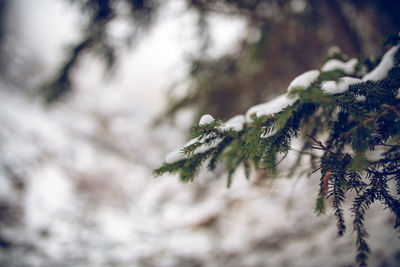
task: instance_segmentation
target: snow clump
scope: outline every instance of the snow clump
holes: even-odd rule
[[[321,90],[328,94],[337,94],[342,93],[348,90],[349,86],[355,84],[360,83],[364,82],[363,81],[357,78],[347,77],[343,77],[338,80],[340,81],[328,81],[322,82],[321,86]]]
[[[367,81],[378,81],[383,79],[387,77],[388,72],[394,67],[393,58],[399,47],[400,46],[395,46],[388,50],[384,55],[380,63],[376,68],[366,75],[361,79],[349,77],[343,77],[338,80],[340,81],[328,81],[322,82],[321,86],[321,90],[329,94],[338,94],[347,91],[350,85],[361,83]],[[339,69],[343,69],[347,74],[353,67],[353,70],[357,62],[354,58],[345,63],[338,60],[330,60],[322,67],[322,71],[328,71],[338,69],[341,64],[343,66]],[[364,98],[359,97],[357,100],[362,102]]]
[[[183,151],[185,148],[198,142],[203,142],[198,138],[194,138],[189,141],[184,145],[182,147],[171,152],[165,157],[165,162],[169,164],[170,164],[183,160],[187,159],[191,156],[186,155]],[[200,146],[195,149],[192,154],[194,155],[203,153],[207,152],[210,148],[215,148],[223,139],[218,137],[208,143],[204,143]]]
[[[260,104],[254,106],[249,109],[246,113],[246,121],[250,122],[251,120],[251,115],[256,113],[256,117],[258,117],[266,115],[270,115],[281,111],[292,104],[298,99],[296,98],[288,98],[287,94],[283,94],[279,96],[270,101]]]
[[[296,77],[290,84],[288,88],[288,92],[290,92],[295,88],[300,88],[298,87],[305,88],[306,88],[310,86],[318,77],[320,73],[320,71],[318,70],[310,70]]]
[[[215,119],[210,115],[208,114],[203,115],[200,119],[199,124],[199,125],[203,125],[210,124],[213,122],[214,122]]]
[[[194,138],[189,141],[184,145],[182,147],[171,152],[165,157],[165,163],[171,164],[188,158],[189,157],[182,152],[185,148],[198,142],[204,142],[199,138]],[[225,132],[231,130],[239,132],[239,131],[243,130],[245,119],[243,115],[237,115],[228,120],[227,122],[222,125],[216,128],[222,132]],[[193,151],[193,155],[204,153],[208,151],[209,149],[217,147],[223,139],[218,137],[208,143],[204,143],[198,147]],[[204,125],[212,123],[215,119],[210,115],[205,113],[201,118],[198,125]],[[210,135],[209,137],[214,137]]]
[[[321,71],[325,72],[332,71],[337,69],[342,70],[347,74],[351,74],[354,73],[356,65],[357,65],[358,61],[358,60],[354,58],[352,59],[351,59],[346,62],[336,59],[332,59],[328,61],[322,66]]]
[[[232,130],[238,132],[243,130],[244,125],[245,121],[245,117],[244,116],[240,114],[241,115],[237,115],[228,120],[227,122],[222,125],[216,128],[223,132],[230,130]]]
[[[263,132],[265,133],[261,134],[260,138],[268,138],[274,135],[278,132],[277,128],[274,127],[273,129],[268,131],[269,132]]]
[[[400,45],[398,45],[393,47],[386,52],[382,58],[382,59],[378,66],[373,70],[367,74],[362,78],[362,81],[369,81],[367,80],[374,81],[378,81],[386,78],[386,77],[388,73],[394,66],[393,58],[395,54],[398,50],[400,46]]]
[[[175,162],[181,161],[182,160],[187,159],[187,156],[182,153],[181,149],[177,149],[167,154],[165,158],[165,162],[169,164],[171,164]]]
[[[289,97],[288,94],[283,94],[270,101],[260,104],[254,106],[249,109],[246,113],[245,117],[247,122],[251,122],[251,115],[255,113],[257,118],[258,117],[266,115],[270,115],[281,111],[292,104],[297,100],[297,97]],[[301,88],[305,89],[309,87],[314,81],[316,81],[320,73],[320,70],[310,70],[298,76],[294,79],[292,81],[287,89],[288,93],[292,92],[296,88]]]

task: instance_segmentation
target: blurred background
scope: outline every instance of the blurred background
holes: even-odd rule
[[[400,32],[400,1],[278,0],[41,0],[0,0],[0,266],[297,266],[354,266],[355,238],[352,234],[351,215],[346,213],[348,231],[342,239],[336,239],[336,223],[331,211],[319,218],[313,212],[319,184],[318,173],[309,177],[301,173],[289,178],[283,176],[273,179],[266,173],[253,173],[248,182],[241,171],[236,172],[232,188],[227,189],[222,165],[215,173],[202,172],[193,184],[181,184],[175,176],[152,177],[152,170],[162,164],[165,155],[187,141],[189,128],[204,112],[225,120],[284,92],[292,79],[307,70],[321,68],[328,49],[335,45],[350,57],[356,57],[373,66],[388,47],[381,46],[384,34]],[[397,233],[392,227],[395,218],[376,203],[366,216],[371,250],[370,266],[400,266],[400,245]]]

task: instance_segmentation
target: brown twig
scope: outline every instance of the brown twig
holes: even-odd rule
[[[322,170],[322,166],[321,166],[316,169],[311,172],[314,173],[320,170],[321,168]]]
[[[395,114],[396,113],[397,116],[400,117],[400,111],[395,108],[397,107],[393,106],[389,106],[388,109],[392,110]]]
[[[312,148],[317,149],[328,151],[330,150],[324,146],[321,141],[316,140],[315,138],[309,135],[306,136],[308,137],[315,143],[320,147],[312,146]]]
[[[322,180],[323,196],[327,196],[328,192],[328,183],[331,176],[332,171],[330,170],[328,170],[325,174]]]
[[[396,106],[390,106],[384,105],[380,107],[385,107],[385,110],[382,112],[376,117],[372,117],[363,121],[359,124],[358,124],[348,131],[345,136],[345,139],[349,137],[356,129],[373,121],[375,121],[377,120],[388,113],[389,109],[390,110],[397,114],[396,115],[400,117],[400,113],[396,108]]]

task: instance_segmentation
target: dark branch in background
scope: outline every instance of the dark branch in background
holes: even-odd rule
[[[5,35],[6,12],[6,11],[8,4],[8,0],[0,0],[0,42],[1,44],[3,40]]]
[[[60,72],[52,82],[44,87],[43,91],[48,102],[51,102],[58,99],[68,91],[71,89],[71,74],[73,69],[76,65],[79,58],[85,50],[89,49],[93,44],[95,39],[91,37],[88,37],[73,48],[71,54],[68,58],[66,63],[63,66]]]
[[[79,63],[80,58],[87,52],[92,52],[96,53],[102,57],[109,71],[117,59],[118,51],[115,50],[119,44],[113,43],[107,31],[110,24],[113,20],[119,17],[129,20],[132,26],[130,35],[125,37],[126,44],[132,44],[138,36],[140,32],[147,29],[153,22],[160,3],[155,0],[88,0],[84,1],[76,0],[69,0],[72,4],[81,6],[81,12],[89,17],[88,22],[83,31],[85,36],[76,44],[71,48],[64,63],[61,67],[54,79],[43,86],[42,90],[47,101],[50,102],[57,100],[69,91],[73,89],[73,80],[72,73]]]
[[[312,0],[305,1],[304,11],[293,11],[292,1],[264,0],[185,0],[188,9],[193,10],[199,15],[198,25],[201,44],[200,54],[192,57],[192,70],[190,74],[193,82],[194,93],[182,99],[170,99],[171,106],[164,116],[172,116],[182,108],[195,105],[199,108],[199,116],[206,111],[222,119],[226,119],[263,99],[279,94],[276,88],[282,88],[295,76],[306,69],[319,67],[328,46],[336,45],[343,48],[345,53],[365,57],[368,50],[363,48],[357,49],[358,44],[374,49],[372,55],[369,50],[368,56],[377,56],[381,54],[381,48],[376,45],[376,40],[382,39],[384,32],[399,32],[398,15],[400,8],[398,1],[353,1],[344,3],[337,0],[316,1]],[[64,0],[80,7],[82,15],[88,17],[87,23],[83,28],[83,38],[71,48],[64,63],[60,68],[53,79],[45,84],[43,91],[48,101],[57,100],[73,88],[72,72],[77,66],[82,55],[89,52],[96,53],[102,57],[109,70],[118,59],[118,48],[122,46],[112,41],[107,33],[108,24],[118,18],[127,18],[131,23],[131,34],[125,38],[126,44],[137,42],[140,37],[138,33],[152,26],[157,16],[157,12],[165,1],[154,0]],[[251,42],[244,40],[233,55],[224,55],[219,58],[211,58],[206,54],[210,39],[208,17],[215,14],[246,19],[249,30],[260,37]],[[367,20],[370,25],[359,30],[356,20]],[[352,12],[350,17],[346,10]],[[337,11],[333,13],[332,6]],[[280,55],[279,59],[273,55]],[[291,61],[290,65],[285,63]]]
[[[1,72],[0,75],[1,75],[5,72],[4,70],[6,63],[5,57],[3,54],[5,53],[2,51],[2,46],[5,38],[6,32],[6,14],[9,3],[9,1],[7,0],[0,0],[0,72]]]

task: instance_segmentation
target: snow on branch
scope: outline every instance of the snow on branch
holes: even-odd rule
[[[219,161],[224,163],[228,177],[227,182],[228,188],[232,182],[232,176],[239,165],[243,165],[248,178],[249,167],[268,169],[275,175],[278,171],[277,167],[292,149],[292,140],[296,138],[303,146],[295,151],[297,159],[292,166],[286,167],[293,172],[303,170],[305,165],[300,163],[305,155],[315,169],[307,170],[310,174],[319,171],[321,175],[319,193],[316,205],[316,214],[324,213],[327,199],[332,199],[331,203],[337,222],[338,236],[342,236],[346,229],[343,213],[342,203],[346,200],[346,194],[350,191],[356,192],[357,196],[352,202],[353,224],[357,240],[357,262],[362,266],[366,266],[369,250],[366,240],[368,235],[364,223],[364,215],[369,206],[376,201],[382,202],[396,217],[395,228],[400,225],[400,55],[400,37],[396,37],[394,45],[383,56],[379,64],[364,76],[361,71],[367,67],[356,59],[351,59],[346,62],[336,59],[331,59],[324,64],[320,70],[310,70],[296,77],[288,86],[287,92],[267,102],[250,107],[245,115],[238,115],[225,122],[215,119],[210,115],[204,115],[200,120],[199,124],[192,127],[192,139],[182,147],[168,154],[163,165],[153,172],[157,176],[167,173],[177,173],[182,181],[192,181],[198,173],[202,164],[206,164],[209,170],[213,170]],[[390,190],[388,180],[395,183],[395,190]],[[375,159],[370,158],[371,153],[375,153]]]

